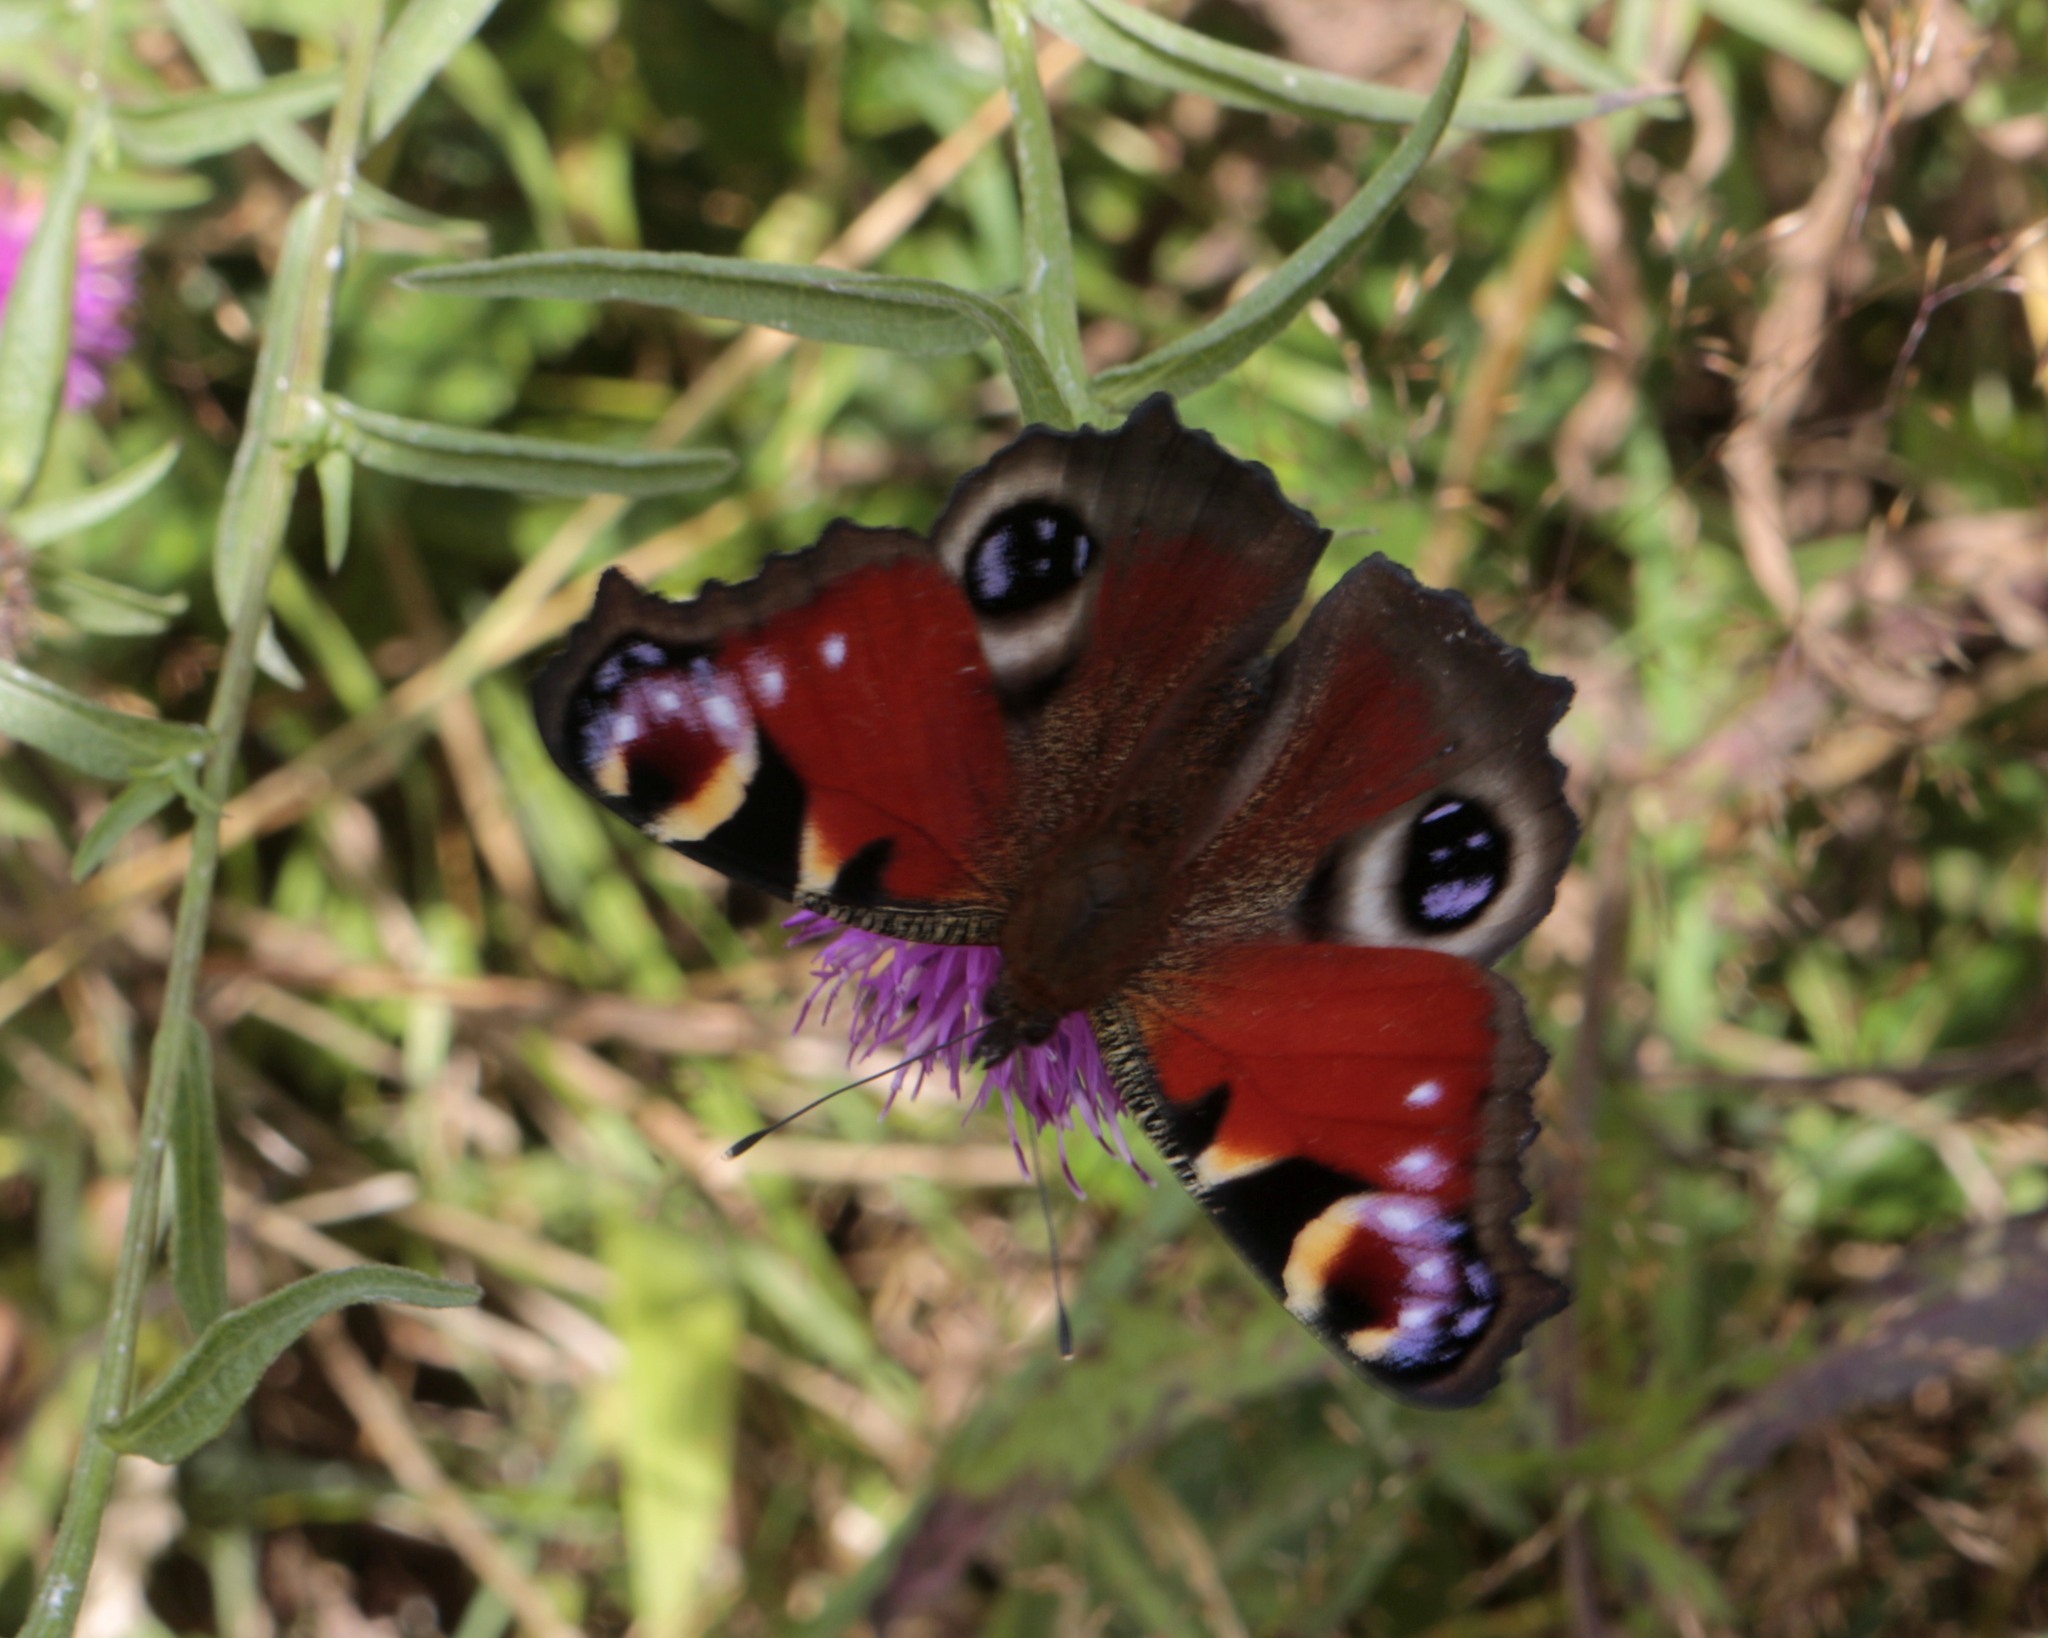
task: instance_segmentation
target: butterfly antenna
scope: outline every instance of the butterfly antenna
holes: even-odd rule
[[[1070,1316],[1063,1295],[1063,1277],[1058,1235],[1054,1223],[1048,1187],[1039,1155],[1039,1127],[1033,1122],[1030,1127],[1031,1168],[1036,1182],[1048,1243],[1056,1313],[1058,1349],[1062,1360],[1072,1360],[1075,1354]]]
[[[992,1025],[989,1021],[964,1031],[865,1077],[838,1087],[814,1099],[787,1115],[735,1142],[724,1152],[727,1159],[738,1158],[764,1139],[843,1093],[886,1077],[986,1031]]]

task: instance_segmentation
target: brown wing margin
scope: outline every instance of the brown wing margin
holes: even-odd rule
[[[1529,1092],[1546,1062],[1512,986],[1469,963],[1432,953],[1298,945],[1249,947],[1223,956],[1229,967],[1097,1010],[1091,1019],[1117,1087],[1156,1146],[1262,1281],[1312,1331],[1365,1378],[1413,1405],[1445,1408],[1470,1404],[1489,1392],[1530,1329],[1566,1302],[1565,1288],[1536,1267],[1513,1222],[1529,1201],[1518,1159],[1535,1132]]]

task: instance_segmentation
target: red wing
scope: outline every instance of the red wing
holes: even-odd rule
[[[1533,1267],[1512,1223],[1527,1201],[1516,1158],[1533,1130],[1527,1093],[1544,1064],[1513,989],[1470,962],[1428,950],[1266,943],[1210,948],[1191,966],[1098,1013],[1092,1020],[1119,1088],[1156,1143],[1248,1262],[1296,1316],[1364,1373],[1403,1397],[1432,1406],[1469,1403],[1489,1389],[1528,1328],[1563,1304],[1563,1288]]]
[[[966,599],[916,537],[840,526],[809,552],[774,560],[744,586],[713,585],[687,604],[644,593],[620,574],[606,575],[595,609],[536,683],[536,706],[549,751],[571,779],[651,835],[727,874],[834,915],[897,936],[937,942],[990,942],[1008,890],[1004,822],[1011,805],[1011,761],[1001,712]]]
[[[1358,944],[1428,946],[1490,963],[1546,913],[1577,833],[1547,736],[1572,694],[1568,682],[1542,674],[1480,623],[1463,597],[1422,587],[1403,569],[1378,556],[1358,565],[1316,606],[1299,637],[1278,659],[1271,705],[1231,781],[1226,819],[1212,845],[1192,863],[1188,937],[1235,936],[1249,904],[1265,908],[1306,937]]]

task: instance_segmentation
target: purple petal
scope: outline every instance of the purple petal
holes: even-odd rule
[[[921,945],[851,928],[811,912],[798,912],[785,922],[795,942],[823,941],[813,958],[814,987],[799,1011],[799,1028],[815,1008],[822,1022],[844,995],[850,1002],[849,1062],[883,1052],[910,1058],[892,1077],[885,1108],[905,1089],[915,1097],[934,1068],[943,1070],[957,1098],[971,1057],[972,1033],[987,1021],[983,1001],[1001,971],[1001,957],[993,947]],[[1136,1167],[1119,1120],[1123,1107],[1086,1018],[1079,1013],[1063,1018],[1047,1042],[1021,1048],[987,1071],[969,1109],[979,1109],[992,1094],[1000,1097],[1020,1167],[1029,1170],[1017,1122],[1019,1108],[1035,1125],[1055,1131],[1062,1173],[1077,1194],[1081,1192],[1068,1162],[1064,1136],[1079,1121],[1105,1147]]]
[[[100,211],[88,206],[81,214],[78,231],[78,257],[74,286],[71,352],[66,371],[65,405],[74,409],[90,406],[104,396],[107,372],[128,352],[134,338],[121,319],[137,298],[137,240],[131,233],[109,227]],[[0,178],[0,316],[4,313],[19,267],[43,209],[40,196]]]

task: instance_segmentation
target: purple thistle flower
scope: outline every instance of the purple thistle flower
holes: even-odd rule
[[[133,336],[121,320],[136,298],[138,238],[127,231],[110,227],[99,210],[86,206],[79,222],[71,349],[66,371],[65,405],[73,409],[91,406],[105,394],[107,371],[128,351]],[[42,198],[0,176],[0,316],[4,311],[22,259],[42,214]]]
[[[784,922],[796,942],[827,940],[815,954],[811,972],[817,981],[798,1017],[799,1028],[816,1005],[825,1020],[844,995],[851,1005],[849,1063],[881,1051],[908,1058],[891,1079],[885,1110],[907,1086],[914,1098],[933,1068],[943,1068],[957,1099],[974,1043],[966,1037],[987,1020],[983,1001],[1001,969],[1001,955],[994,948],[913,943],[851,928],[812,912],[799,912]],[[1064,1018],[1046,1043],[1022,1047],[986,1072],[969,1112],[984,1106],[992,1092],[1001,1097],[1019,1167],[1030,1171],[1017,1122],[1018,1113],[1055,1133],[1063,1176],[1077,1195],[1082,1193],[1067,1158],[1065,1135],[1078,1121],[1106,1148],[1137,1168],[1119,1121],[1123,1106],[1086,1018],[1077,1013]]]

